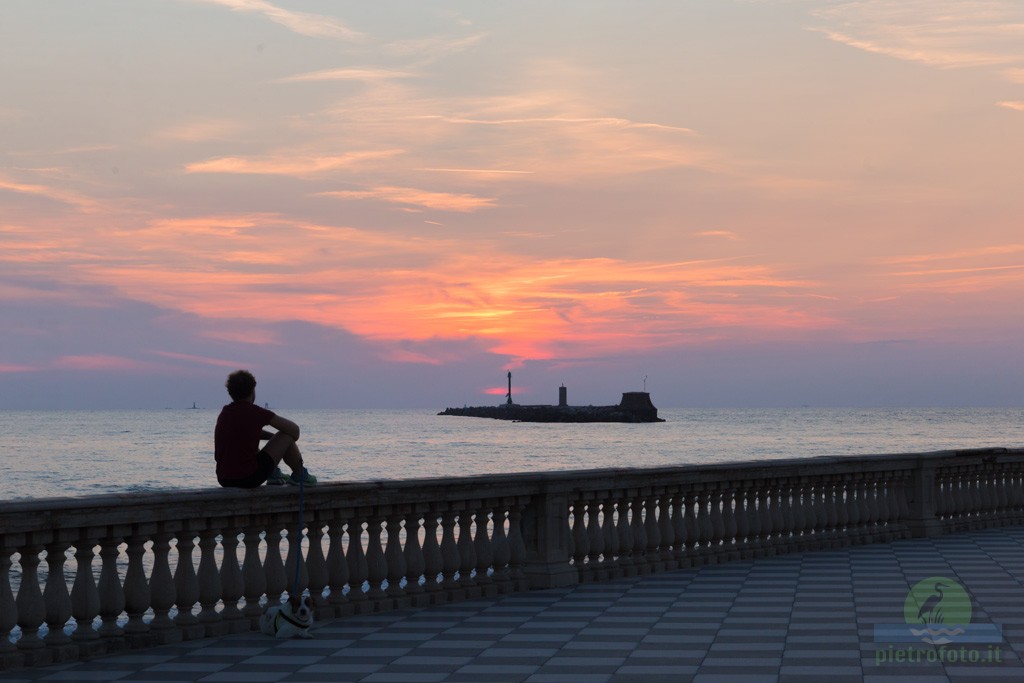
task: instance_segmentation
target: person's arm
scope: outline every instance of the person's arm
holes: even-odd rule
[[[300,434],[300,429],[297,424],[289,420],[278,415],[274,415],[276,416],[270,421],[269,425],[280,432],[292,437],[293,440],[298,441]]]

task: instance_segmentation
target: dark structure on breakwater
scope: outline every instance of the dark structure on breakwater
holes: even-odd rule
[[[658,409],[652,404],[649,392],[624,392],[619,405],[601,406],[568,406],[567,389],[563,386],[559,388],[559,405],[520,405],[511,402],[511,384],[507,403],[501,405],[457,408],[448,408],[437,414],[488,418],[528,422],[580,423],[593,422],[612,422],[635,423],[664,422],[665,420],[658,417]]]

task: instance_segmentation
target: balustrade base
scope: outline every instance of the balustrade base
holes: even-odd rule
[[[0,671],[4,671],[17,668],[20,668],[24,666],[24,659],[21,653],[15,652],[4,652],[0,654]]]
[[[160,643],[156,635],[151,632],[139,632],[135,633],[126,633],[124,639],[127,649],[138,649],[154,647]]]
[[[22,666],[29,667],[33,667],[46,666],[54,663],[53,652],[47,647],[42,649],[36,649],[24,650],[19,653],[22,658]]]
[[[204,632],[204,637],[221,637],[226,635],[230,632],[227,624],[223,622],[212,622],[210,623],[202,624]]]
[[[184,641],[190,641],[204,638],[206,631],[204,625],[198,624],[192,624],[179,627]]]
[[[155,640],[157,645],[166,645],[179,643],[183,641],[182,632],[176,628],[165,628],[167,629],[153,630],[151,633]],[[247,631],[253,627],[246,621]],[[256,626],[258,629],[258,621]]]

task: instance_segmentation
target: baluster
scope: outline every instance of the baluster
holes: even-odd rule
[[[681,568],[686,566],[687,524],[684,509],[685,494],[677,487],[672,494],[671,503],[671,523],[673,531],[673,544],[672,548],[673,568]]]
[[[199,601],[201,609],[198,616],[199,622],[204,626],[206,637],[223,635],[224,631],[220,614],[216,610],[216,606],[221,597],[221,586],[220,577],[216,563],[216,551],[218,531],[214,528],[208,528],[200,532],[200,561],[197,575],[199,586]]]
[[[937,469],[935,472],[934,499],[934,517],[945,527],[948,520],[950,499],[949,496],[946,474],[944,470]],[[908,475],[906,482],[912,482],[914,478]]]
[[[738,498],[734,501],[735,493],[734,489],[726,489],[721,492],[722,503],[722,525],[723,533],[722,537],[723,549],[726,553],[727,559],[734,559],[739,558],[736,550],[740,544],[740,539],[737,538],[738,528],[736,520],[736,511],[734,506],[739,504]]]
[[[509,565],[511,558],[511,552],[505,528],[506,520],[505,505],[494,508],[493,519],[493,530],[491,542],[493,554],[494,580],[498,585],[500,592],[505,593],[514,590],[511,580],[511,569]]]
[[[420,543],[421,515],[417,512],[412,512],[406,519],[405,529],[406,533],[406,538],[404,550],[405,570],[406,583],[405,588],[406,593],[413,597],[413,604],[418,606],[422,604],[428,604],[430,601],[422,601],[422,595],[425,591],[424,587],[419,583],[425,571],[425,555]]]
[[[644,497],[640,492],[631,502],[632,515],[631,520],[631,530],[633,538],[633,549],[631,555],[635,568],[640,575],[650,573],[650,567],[646,556],[647,540],[644,521]]]
[[[972,528],[983,528],[981,521],[984,517],[985,509],[983,497],[983,481],[984,475],[980,468],[972,468],[969,480],[969,491],[972,522]]]
[[[12,565],[12,556],[15,549],[9,545],[6,537],[0,536],[0,664],[5,663],[7,655],[16,651],[16,647],[10,640],[10,632],[18,623],[18,610],[10,582],[10,573]]]
[[[80,539],[75,547],[76,574],[72,589],[72,615],[76,622],[76,626],[72,636],[73,640],[82,644],[99,639],[99,635],[92,623],[99,614],[100,606],[99,594],[92,568],[93,561],[95,556],[94,548],[97,544],[97,539]]]
[[[572,506],[572,527],[570,537],[572,541],[573,549],[571,553],[580,581],[585,581],[587,572],[586,561],[589,551],[589,541],[585,523],[585,503],[581,500],[576,500]]]
[[[289,587],[289,578],[282,557],[281,547],[282,537],[282,529],[279,522],[275,521],[267,526],[265,535],[266,551],[263,565],[268,607],[278,606],[281,602],[282,595]]]
[[[494,555],[491,542],[488,533],[488,528],[490,512],[490,507],[482,506],[476,511],[475,520],[474,551],[476,560],[476,583],[483,586],[487,592],[487,585],[493,583],[493,579],[487,574],[494,560]]]
[[[879,531],[881,516],[880,497],[882,492],[876,479],[866,481],[867,489],[867,500],[869,505],[870,519],[873,535],[877,536]]]
[[[793,482],[788,485],[785,499],[787,504],[786,509],[789,523],[787,527],[792,532],[792,546],[797,549],[802,548],[801,537],[806,525],[806,516],[804,512],[803,486],[798,482]]]
[[[784,552],[790,536],[790,529],[788,525],[785,511],[787,503],[785,499],[787,490],[784,484],[779,480],[774,480],[771,485],[770,496],[770,506],[773,534],[773,545]]]
[[[841,489],[834,477],[829,479],[826,485],[824,493],[825,499],[825,511],[827,535],[832,541],[832,546],[836,547],[836,542],[840,535],[840,506],[837,500],[841,494]]]
[[[248,631],[250,626],[238,604],[245,591],[243,578],[238,559],[238,550],[240,529],[228,527],[223,534],[222,545],[223,553],[219,579],[222,589],[223,610],[220,615],[226,626],[229,633]]]
[[[329,592],[328,601],[332,617],[342,616],[348,612],[348,598],[344,592],[345,587],[349,582],[348,564],[345,557],[343,545],[344,533],[344,528],[346,521],[344,513],[340,511],[336,511],[328,530],[329,548],[326,560],[327,566]]]
[[[723,492],[716,487],[711,492],[709,503],[709,513],[713,534],[710,540],[710,544],[709,548],[713,553],[716,556],[724,552],[725,548],[725,531],[722,507]],[[716,562],[721,560],[715,558]]]
[[[146,551],[145,545],[147,537],[139,535],[126,537],[128,562],[123,589],[126,611],[128,620],[124,628],[125,635],[130,634],[134,637],[149,632],[149,626],[145,623],[143,618],[150,605],[150,589],[145,574],[143,563],[143,557]]]
[[[369,519],[367,524],[368,542],[366,551],[367,577],[369,584],[368,598],[378,603],[387,596],[382,586],[387,576],[387,566],[381,543],[381,537],[383,521],[379,511],[375,510],[373,515]]]
[[[618,503],[618,524],[619,556],[618,563],[622,568],[622,576],[633,576],[637,574],[637,569],[633,555],[634,541],[632,530],[630,503],[628,491],[623,493]]]
[[[617,578],[622,574],[618,557],[620,553],[620,547],[615,507],[617,503],[610,492],[603,502],[603,522],[602,526],[604,555],[604,564],[607,570],[606,579]]]
[[[367,595],[363,588],[368,576],[368,562],[364,552],[362,539],[363,529],[361,521],[349,520],[347,527],[349,541],[348,546],[347,561],[350,589],[348,595],[350,601],[356,603],[354,606],[357,613],[362,613],[368,609],[364,604],[369,605]]]
[[[473,521],[470,509],[460,510],[458,521],[459,534],[457,544],[460,559],[459,572],[459,585],[463,587],[473,587],[477,585],[473,578],[472,573],[476,563],[476,559],[471,530]],[[478,596],[478,592],[472,592],[468,595],[472,597]]]
[[[700,547],[701,527],[699,521],[699,511],[698,507],[699,497],[691,486],[684,492],[683,521],[685,526],[686,548],[688,558],[687,565],[692,566],[700,562]]]
[[[45,605],[45,621],[49,631],[45,639],[45,644],[49,646],[60,647],[71,642],[70,638],[64,633],[64,628],[71,615],[71,601],[64,575],[64,569],[67,559],[65,553],[67,546],[66,542],[59,542],[55,541],[46,546],[47,579],[43,594],[43,598]]]
[[[1008,487],[1010,483],[1012,475],[1008,470],[1004,469],[994,474],[995,480],[995,497],[999,518],[1007,517],[1006,516],[1010,506],[1010,502],[1008,492]]]
[[[260,526],[251,524],[244,529],[244,538],[245,554],[242,566],[242,577],[243,593],[245,600],[244,615],[248,621],[250,629],[255,628],[262,613],[260,602],[263,595],[267,590],[267,577],[259,556],[259,550],[261,542]],[[267,557],[271,554],[268,548]]]
[[[879,528],[882,533],[882,540],[886,542],[890,542],[895,539],[892,534],[893,526],[891,522],[891,503],[893,475],[890,473],[885,473],[882,478],[877,481],[876,488],[878,511],[879,516],[878,523]]]
[[[700,556],[700,563],[704,564],[708,563],[710,555],[714,552],[711,545],[714,534],[714,529],[711,517],[710,504],[711,506],[711,493],[707,488],[702,488],[697,494],[697,499],[698,549]]]
[[[749,533],[750,525],[750,512],[747,508],[748,489],[744,483],[740,483],[733,491],[734,501],[734,511],[732,524],[734,529],[735,546],[739,552],[738,558],[749,558],[749,549],[752,544]]]
[[[845,530],[845,536],[847,540],[847,544],[856,543],[856,539],[859,534],[860,516],[860,507],[857,498],[857,491],[856,480],[848,477],[843,483],[843,504],[840,510],[840,520]]]
[[[423,546],[424,566],[423,570],[424,578],[424,588],[429,593],[435,593],[441,589],[442,585],[438,578],[444,569],[444,562],[440,546],[437,537],[437,531],[439,524],[439,514],[436,508],[431,508],[424,518],[424,537]],[[435,601],[432,595],[431,602]]]
[[[308,584],[309,594],[318,610],[322,608],[325,602],[324,597],[324,589],[328,586],[329,576],[323,549],[324,527],[319,514],[315,514],[313,523],[307,528],[308,540],[308,546],[306,554],[306,566],[308,577]]]
[[[101,549],[100,554],[102,565],[99,585],[101,626],[98,633],[103,637],[110,639],[120,638],[123,634],[123,630],[117,625],[117,620],[124,609],[125,600],[117,568],[117,561],[121,539],[117,537],[111,537],[101,541]]]
[[[169,562],[169,556],[173,535],[167,532],[154,535],[152,544],[153,564],[150,579],[150,600],[154,615],[149,627],[158,644],[167,644],[180,641],[181,635],[168,614],[176,599],[176,592]]]
[[[657,520],[660,539],[660,555],[663,567],[667,569],[675,569],[674,562],[673,547],[676,541],[671,515],[672,495],[666,490],[659,495]]]
[[[773,536],[775,529],[773,520],[772,497],[772,487],[768,481],[762,481],[757,484],[756,496],[757,502],[756,518],[759,529],[758,536],[758,546],[761,555],[773,555],[775,551],[773,550],[775,540]]]
[[[645,499],[644,508],[644,533],[646,537],[645,554],[650,571],[664,571],[664,564],[661,560],[660,550],[661,540],[660,530],[657,518],[657,498],[653,492]]]
[[[21,580],[16,600],[17,622],[23,634],[17,644],[19,649],[32,650],[43,648],[44,643],[38,636],[38,629],[44,622],[46,616],[43,595],[39,587],[38,568],[40,562],[39,553],[43,550],[41,545],[30,544],[21,548],[20,552]]]
[[[751,550],[749,557],[755,557],[759,555],[762,547],[762,542],[763,526],[761,522],[761,511],[757,508],[758,500],[758,486],[757,482],[751,482],[749,487],[745,490],[745,511],[747,547]]]
[[[872,513],[873,515],[870,497],[871,493],[868,482],[863,475],[857,479],[858,503],[858,511],[860,516],[862,531],[862,535],[870,535],[871,531]]]
[[[402,527],[401,522],[402,516],[393,512],[386,518],[387,544],[385,558],[387,569],[387,578],[388,586],[386,590],[387,595],[396,600],[405,597],[405,592],[401,585],[401,581],[405,577],[407,568],[400,538]]]
[[[521,520],[524,506],[518,503],[510,507],[509,516],[509,532],[508,536],[510,555],[510,567],[516,590],[527,590],[528,586],[524,571],[524,567],[526,560],[526,549],[522,534]]]
[[[198,626],[198,619],[193,613],[193,608],[199,597],[199,583],[194,569],[193,556],[195,545],[195,539],[190,532],[182,532],[178,537],[176,546],[178,558],[174,578],[176,598],[177,614],[173,621],[182,629],[184,639],[192,639],[202,637],[203,629]]]
[[[819,494],[820,490],[814,482],[807,482],[802,488],[802,492],[804,515],[804,520],[803,535],[806,540],[805,547],[812,549],[819,548],[820,537],[819,536],[819,513],[820,505]]]
[[[606,578],[606,569],[603,556],[604,550],[604,535],[601,521],[602,515],[600,502],[595,498],[588,503],[587,537],[589,566],[594,577],[599,580]]]
[[[285,561],[286,589],[289,595],[302,595],[309,584],[309,576],[307,564],[302,551],[304,536],[304,528],[288,529],[286,534],[288,549]],[[298,566],[298,572],[295,571]]]
[[[456,514],[454,510],[448,509],[442,513],[441,521],[442,531],[441,549],[442,559],[442,571],[444,579],[443,584],[446,589],[457,589],[459,584],[456,577],[460,564],[459,548],[455,540],[454,529],[456,522]]]

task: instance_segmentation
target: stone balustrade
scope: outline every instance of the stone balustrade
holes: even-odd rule
[[[813,458],[781,461],[328,484],[305,489],[299,529],[299,491],[292,487],[266,487],[250,491],[223,489],[18,501],[0,504],[0,670],[48,663],[254,629],[263,610],[295,590],[313,595],[321,619],[595,581],[788,552],[830,548],[1019,523],[1024,519],[1024,449],[986,449],[917,454]]]

